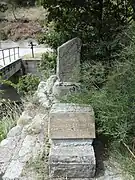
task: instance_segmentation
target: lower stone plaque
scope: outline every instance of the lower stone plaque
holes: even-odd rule
[[[49,131],[50,140],[51,139],[87,139],[91,138],[91,139],[95,138],[95,123],[94,114],[93,110],[91,106],[78,105],[72,104],[56,103],[58,104],[53,105],[52,109],[50,112]]]

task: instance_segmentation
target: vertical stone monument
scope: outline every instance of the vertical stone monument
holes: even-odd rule
[[[70,179],[81,180],[85,179],[89,180],[91,178],[95,176],[96,163],[94,151],[92,144],[93,140],[95,137],[95,125],[94,112],[91,106],[87,105],[80,104],[64,103],[58,103],[53,104],[50,112],[49,125],[49,137],[51,145],[49,156],[49,173],[50,179],[59,180]],[[68,94],[72,89],[72,91],[77,89],[80,75],[80,62],[81,40],[78,38],[74,38],[64,44],[58,48],[57,67],[57,75],[59,80],[56,81],[53,88],[53,94],[61,96]]]
[[[50,113],[49,132],[49,136],[51,140],[52,144],[49,157],[49,173],[51,179],[60,178],[90,178],[94,177],[95,173],[95,167],[96,165],[94,151],[92,144],[93,140],[95,137],[95,126],[94,113],[92,107],[90,106],[76,104],[66,103],[68,104],[61,103],[57,103],[52,106]]]
[[[54,85],[53,90],[53,94],[57,96],[62,96],[68,93],[78,91],[80,84],[78,83],[80,79],[80,60],[81,44],[81,40],[78,38],[73,38],[59,47],[58,46],[57,53],[57,72],[56,72],[58,79]]]
[[[59,47],[58,46],[57,52],[58,56],[57,57],[57,71],[56,73],[61,82],[73,82],[75,83],[79,81],[80,73],[80,60],[81,44],[81,40],[78,38],[73,38]]]

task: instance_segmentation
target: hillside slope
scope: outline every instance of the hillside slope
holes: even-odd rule
[[[45,31],[44,23],[42,22],[45,22],[46,12],[46,11],[44,8],[40,7],[35,7],[33,8],[17,8],[14,13],[11,9],[10,9],[5,12],[6,13],[1,13],[0,18],[0,39],[3,40],[10,39],[14,41],[20,40],[21,39],[34,38],[36,37],[38,33]]]

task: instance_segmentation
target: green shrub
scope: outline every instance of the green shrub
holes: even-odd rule
[[[10,4],[16,6],[22,7],[35,6],[35,0],[22,0],[24,1],[20,0],[8,0],[8,4]]]
[[[0,142],[4,139],[5,139],[7,134],[11,128],[13,128],[16,124],[16,119],[11,119],[7,117],[6,117],[0,120]]]
[[[46,80],[47,77],[48,79],[51,74],[55,74],[56,62],[56,54],[51,52],[45,52],[47,53],[43,53],[42,56],[39,66],[39,68],[38,66],[40,73],[41,71],[43,75]]]
[[[33,74],[28,74],[26,75],[25,75],[19,78],[19,82],[18,82],[16,87],[19,94],[24,95],[29,94],[33,94],[37,89],[38,85],[40,81],[39,77]]]
[[[107,74],[105,66],[100,62],[96,62],[91,64],[90,62],[85,62],[82,64],[81,77],[81,81],[83,84],[87,89],[98,88],[102,87],[105,82],[106,82],[107,77],[106,73]]]
[[[128,46],[121,52],[119,62],[115,63],[112,73],[108,77],[106,83],[102,89],[92,90],[86,91],[80,94],[73,96],[68,97],[68,100],[74,102],[91,104],[93,106],[96,116],[97,132],[106,136],[113,141],[122,142],[126,143],[132,150],[135,145],[134,139],[135,137],[135,130],[134,132],[135,126],[135,83],[135,42],[135,25],[131,29],[132,31],[131,42],[129,46]]]
[[[118,162],[122,164],[122,168],[127,171],[135,177],[135,173],[134,169],[135,169],[134,157],[130,152],[135,154],[135,72],[135,44],[134,43],[124,51],[123,51],[121,55],[123,60],[123,62],[116,64],[114,70],[108,78],[106,85],[102,89],[92,90],[85,91],[72,96],[68,96],[64,102],[80,103],[87,104],[91,104],[94,109],[95,115],[97,136],[103,136],[107,138],[109,142],[109,151]],[[126,144],[128,148],[123,147],[123,144]]]
[[[132,149],[133,145],[133,140],[135,136],[135,120],[134,122],[135,117],[135,113],[134,109],[135,103],[135,73],[134,75],[135,69],[135,63],[133,63],[134,59],[135,59],[135,55],[132,56],[134,56],[133,61],[122,63],[116,65],[116,68],[112,74],[108,79],[108,81],[104,88],[96,90],[86,91],[80,94],[77,94],[73,96],[69,96],[67,99],[68,102],[91,104],[93,107],[95,112],[96,118],[97,132],[106,136],[112,140],[113,141],[121,142],[119,141],[126,142]]]
[[[78,1],[68,0],[64,1],[60,0],[41,0],[40,2],[44,8],[48,10],[47,18],[49,22],[54,21],[54,26],[55,34],[60,34],[61,36],[66,35],[68,39],[76,37],[80,37],[84,46],[83,47],[83,61],[98,61],[110,64],[111,65],[114,61],[116,57],[119,57],[119,53],[123,47],[123,39],[124,35],[123,30],[127,28],[129,24],[129,19],[132,18],[133,12],[132,8],[131,3],[127,3],[127,1],[116,1],[118,2],[104,0],[100,2],[95,0],[91,1]],[[55,40],[53,37],[54,41],[48,41],[48,44],[52,46]],[[60,38],[61,42],[62,43],[63,38]]]
[[[89,61],[91,65],[96,66],[94,69],[99,69],[100,71],[101,66],[103,67],[102,71],[100,75],[97,73],[91,72],[92,81],[92,85],[99,86],[99,87],[103,86],[104,81],[106,81],[106,77],[109,73],[114,64],[120,57],[120,53],[128,42],[128,38],[126,36],[126,32],[128,28],[132,18],[133,12],[132,3],[127,2],[126,0],[122,1],[106,1],[108,0],[102,1],[76,1],[68,0],[64,1],[60,0],[41,0],[39,1],[48,12],[47,15],[47,19],[49,23],[53,21],[53,29],[50,30],[43,35],[40,36],[39,41],[41,43],[46,43],[55,49],[60,45],[72,38],[78,37],[82,40],[81,63],[85,61]],[[97,63],[101,63],[102,64],[98,67]]]
[[[0,124],[0,143],[6,136],[6,134],[4,132],[3,125],[1,121]]]
[[[65,33],[67,32],[56,32],[55,30],[51,30],[43,34],[40,34],[37,38],[39,43],[41,44],[46,43],[44,44],[49,44],[52,48],[56,50],[58,47],[59,46],[63,44],[65,42],[71,38]]]

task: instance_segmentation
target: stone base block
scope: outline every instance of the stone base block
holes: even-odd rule
[[[49,174],[50,178],[90,178],[94,177],[95,173],[96,165],[94,150],[92,145],[88,143],[81,144],[79,143],[77,144],[76,142],[75,144],[67,142],[67,145],[66,143],[58,145],[52,144],[50,151],[49,158]]]
[[[54,96],[59,97],[60,97],[70,94],[78,92],[80,89],[80,83],[66,82],[62,82],[56,81],[53,87],[53,92]]]

